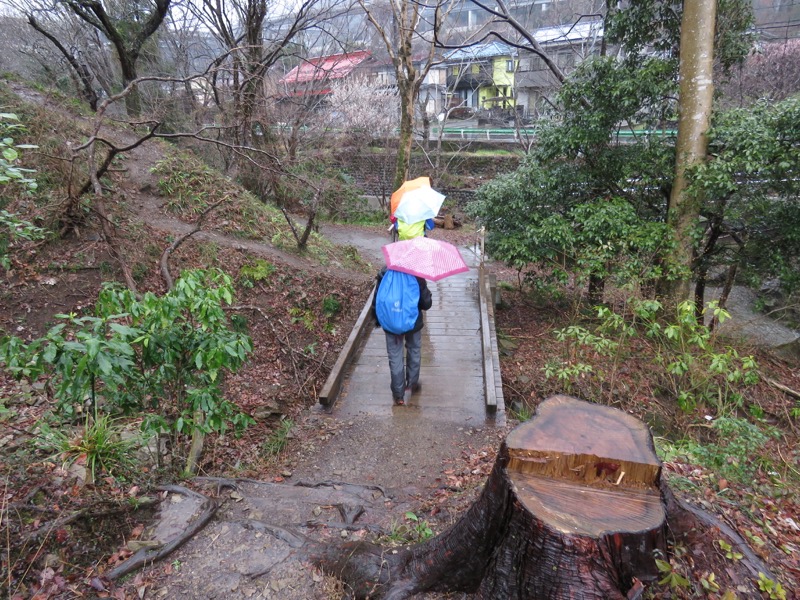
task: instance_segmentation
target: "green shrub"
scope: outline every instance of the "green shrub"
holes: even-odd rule
[[[694,454],[702,464],[714,470],[721,475],[733,481],[744,482],[752,481],[753,476],[759,467],[758,455],[770,438],[777,437],[777,433],[773,428],[765,426],[761,427],[745,419],[736,417],[720,417],[712,421],[712,429],[715,435],[709,444],[697,445],[694,449]]]
[[[326,295],[323,300],[323,311],[325,315],[329,318],[336,316],[341,310],[341,304],[337,298],[330,295]]]
[[[744,483],[751,482],[760,465],[758,457],[767,442],[778,435],[776,430],[769,426],[756,424],[740,417],[719,417],[710,421],[710,433],[707,439],[703,441],[687,438],[673,443],[660,437],[655,441],[659,456],[665,461],[678,460],[682,457],[691,462],[698,463],[730,481]]]
[[[222,396],[222,374],[238,370],[252,350],[251,340],[245,334],[231,330],[223,305],[233,302],[233,287],[229,277],[220,271],[191,270],[183,273],[172,289],[161,297],[149,292],[138,300],[130,290],[114,284],[106,285],[100,293],[96,307],[97,316],[57,315],[62,322],[51,328],[45,337],[26,344],[17,337],[5,338],[0,344],[0,360],[12,374],[31,379],[47,376],[61,413],[70,418],[86,408],[97,407],[100,400],[107,410],[129,415],[144,414],[143,429],[148,436],[170,433],[179,455],[189,432],[193,436],[214,431],[221,432],[231,425],[238,430],[252,421]]]
[[[753,356],[741,356],[734,347],[720,345],[714,334],[703,322],[706,313],[711,312],[721,324],[731,315],[711,302],[698,320],[693,302],[680,303],[673,320],[665,322],[661,303],[654,300],[629,299],[624,314],[605,306],[596,307],[599,324],[592,330],[578,324],[555,331],[556,338],[565,344],[565,358],[561,361],[551,361],[544,369],[547,378],[558,378],[568,390],[579,378],[584,379],[591,374],[610,388],[609,393],[614,393],[621,365],[632,357],[623,354],[639,347],[642,360],[650,364],[662,391],[674,399],[684,411],[690,412],[701,403],[715,408],[717,415],[732,415],[743,406],[742,390],[758,382],[757,364]]]
[[[256,282],[267,280],[275,271],[274,265],[262,259],[256,259],[254,263],[247,264],[242,266],[239,272],[239,280],[241,285],[245,287],[252,288]]]
[[[95,413],[93,417],[88,414],[79,435],[69,437],[62,427],[52,427],[45,421],[39,423],[40,439],[45,447],[55,450],[66,467],[81,459],[85,461],[86,471],[86,484],[96,482],[98,474],[104,473],[117,477],[130,475],[136,467],[131,451],[136,447],[138,440],[134,438],[125,438],[121,435],[122,429],[109,415]]]
[[[283,417],[276,430],[272,432],[263,445],[263,451],[268,455],[273,456],[277,456],[286,448],[291,432],[294,427],[294,423],[291,419]]]

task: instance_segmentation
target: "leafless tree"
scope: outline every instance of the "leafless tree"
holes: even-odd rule
[[[156,0],[137,2],[104,3],[100,0],[89,2],[78,0],[5,0],[7,4],[24,15],[30,26],[50,41],[71,67],[79,80],[82,96],[96,107],[97,99],[92,86],[92,70],[87,59],[91,43],[101,48],[107,43],[113,47],[121,78],[122,88],[138,78],[137,64],[147,42],[160,27],[169,10],[171,0]],[[141,109],[138,93],[135,89],[126,98],[126,106],[129,114],[134,117],[139,116]],[[77,26],[73,19],[85,25],[88,29]]]
[[[776,102],[800,92],[800,40],[787,40],[779,42],[774,42],[758,45],[743,63],[737,67],[729,79],[720,85],[721,98],[726,105],[746,106],[759,99],[766,99]]]
[[[383,43],[393,66],[400,103],[400,123],[394,189],[399,188],[408,175],[414,132],[415,105],[423,81],[436,60],[436,48],[434,42],[434,33],[449,13],[453,5],[442,0],[426,0],[422,1],[396,0],[386,4],[368,3],[364,0],[358,1]]]
[[[222,51],[213,62],[210,79],[216,105],[233,129],[235,142],[242,144],[252,143],[253,134],[253,116],[259,101],[263,99],[264,82],[268,72],[289,54],[297,40],[303,33],[318,27],[320,21],[332,8],[322,0],[305,0],[290,12],[283,8],[281,4],[267,0],[205,0],[189,7],[216,41]],[[232,112],[226,105],[230,100]]]

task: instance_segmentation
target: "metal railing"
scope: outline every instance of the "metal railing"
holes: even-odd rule
[[[530,139],[536,136],[537,128],[533,127],[510,128],[450,127],[441,128],[433,126],[430,131],[430,139],[437,139],[441,130],[443,140],[451,140],[458,139],[468,141],[514,142],[523,139]],[[674,138],[677,134],[677,130],[623,130],[616,133],[615,138],[619,141],[627,141],[646,136],[656,136]]]

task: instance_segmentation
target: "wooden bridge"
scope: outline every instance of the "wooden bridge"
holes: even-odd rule
[[[462,248],[462,255],[470,266],[470,272],[429,283],[434,305],[425,313],[425,326],[422,331],[421,390],[410,397],[407,392],[405,406],[394,406],[389,386],[390,377],[384,331],[375,325],[370,313],[372,294],[365,300],[364,307],[319,397],[319,402],[342,417],[352,414],[404,417],[421,416],[435,420],[459,421],[468,420],[474,424],[489,421],[498,425],[506,420],[494,323],[494,307],[495,289],[493,281],[482,266],[478,253]]]

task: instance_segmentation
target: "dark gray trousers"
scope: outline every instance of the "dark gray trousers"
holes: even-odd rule
[[[417,384],[419,380],[421,357],[421,342],[422,334],[421,330],[400,335],[385,332],[387,348],[391,377],[391,389],[394,399],[403,398],[405,387]],[[406,350],[405,365],[403,358],[403,351],[404,345]]]

